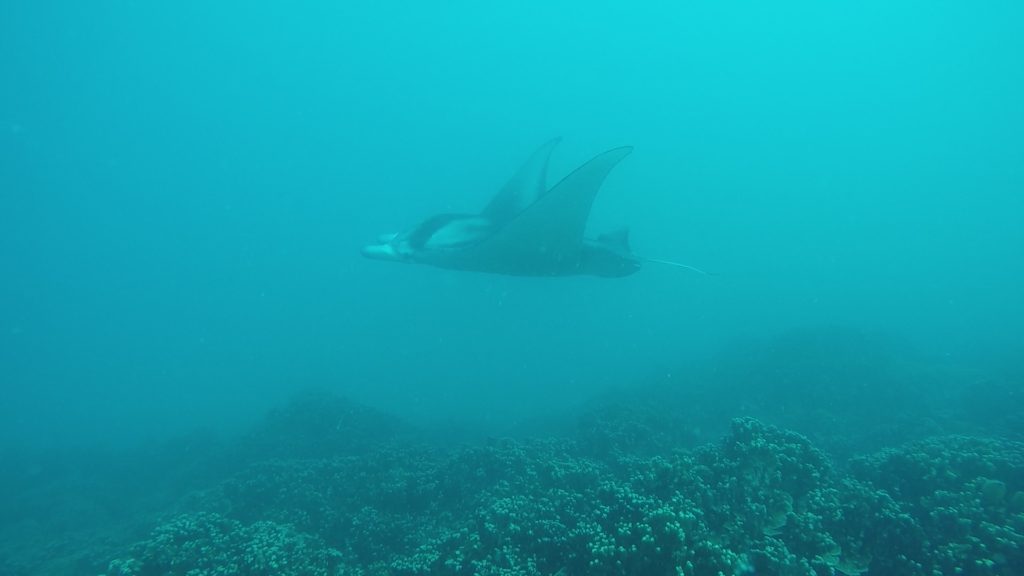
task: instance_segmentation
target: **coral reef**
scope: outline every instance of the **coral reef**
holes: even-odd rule
[[[69,551],[39,545],[31,556],[7,542],[0,568],[11,574],[104,573],[108,576],[317,575],[567,576],[616,574],[757,576],[952,575],[978,576],[1024,574],[1024,443],[974,436],[934,436],[837,462],[806,436],[750,417],[731,419],[728,431],[713,443],[683,449],[695,436],[658,410],[605,406],[581,420],[574,436],[539,439],[490,439],[461,446],[430,442],[397,420],[334,397],[306,396],[278,411],[237,443],[200,451],[193,463],[179,447],[151,461],[190,471],[172,484],[188,488],[188,493],[166,489],[137,515],[128,514],[130,501],[118,502],[120,516],[99,516],[120,527],[91,540],[68,541]],[[85,535],[88,516],[114,494],[107,488],[76,517]],[[41,491],[31,507],[8,504],[4,510],[26,517],[37,512],[49,492]],[[38,558],[57,549],[62,563],[44,563]],[[140,477],[152,478],[159,467],[138,459],[149,471]],[[124,474],[125,467],[99,467]]]
[[[247,461],[261,461],[270,458],[325,458],[343,454],[352,455],[375,451],[382,445],[411,432],[408,426],[397,418],[320,390],[309,390],[295,397],[283,407],[274,410],[240,442],[233,452]]]
[[[337,551],[326,547],[320,538],[300,533],[290,526],[266,521],[245,525],[214,513],[200,513],[179,516],[155,529],[151,537],[133,546],[129,557],[110,561],[107,576],[217,576],[235,574],[258,576],[324,576],[337,573],[340,555]]]
[[[912,445],[856,461],[856,476],[846,476],[803,436],[747,418],[733,420],[730,434],[717,444],[667,457],[598,459],[573,440],[526,441],[494,440],[478,446],[446,451],[411,445],[393,446],[371,454],[323,459],[277,460],[255,464],[198,501],[199,509],[214,510],[177,518],[112,563],[108,574],[213,574],[217,566],[239,574],[260,574],[272,560],[284,574],[500,575],[509,576],[608,574],[722,575],[947,574],[1011,574],[1021,563],[1020,451],[1014,444],[961,440]],[[904,486],[908,475],[925,469],[946,471],[946,475],[922,474],[924,486]]]
[[[959,436],[948,436],[929,439],[854,460],[851,465],[852,472],[878,489],[893,496],[918,525],[930,549],[917,556],[920,565],[942,574],[963,574],[968,576],[998,574],[1024,574],[1024,444],[1010,441]],[[905,545],[901,552],[907,554]]]

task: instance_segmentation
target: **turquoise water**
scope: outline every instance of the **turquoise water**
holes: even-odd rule
[[[176,442],[201,430],[230,440],[265,425],[265,414],[313,388],[417,426],[502,434],[557,435],[596,405],[642,402],[678,407],[645,424],[641,437],[668,437],[633,456],[718,442],[736,417],[752,416],[806,436],[819,448],[840,459],[954,432],[1007,443],[1021,439],[1020,400],[1024,278],[1024,35],[1024,7],[1015,2],[872,2],[782,2],[444,2],[7,2],[0,14],[0,448],[36,463],[14,466],[14,486],[30,486],[55,452],[130,450]],[[552,183],[601,151],[628,144],[636,148],[606,180],[590,217],[592,235],[628,224],[636,253],[713,270],[713,278],[654,264],[627,278],[515,278],[363,259],[358,250],[381,233],[405,230],[434,213],[478,211],[541,143],[562,136],[549,170]],[[79,567],[95,574],[117,555],[104,549]],[[154,515],[120,516],[105,525],[155,525]],[[1022,469],[1010,466],[1001,481],[1010,503]],[[68,537],[47,527],[33,545]],[[1012,573],[1003,550],[991,573]],[[169,487],[171,494],[214,483],[197,481]],[[330,532],[299,526],[338,548]],[[229,519],[243,524],[264,518],[253,511]],[[24,546],[3,552],[8,560],[28,554]],[[145,539],[135,534],[115,539],[120,546]],[[168,461],[153,456],[154,476]],[[14,519],[3,530],[24,531]]]

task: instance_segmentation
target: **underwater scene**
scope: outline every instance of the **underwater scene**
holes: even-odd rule
[[[1024,33],[1024,5],[1018,2],[606,1],[254,1],[13,0],[0,6],[0,576],[584,576],[1024,576]]]

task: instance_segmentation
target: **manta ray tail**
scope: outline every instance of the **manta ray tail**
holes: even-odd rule
[[[651,263],[660,264],[682,268],[707,276],[716,276],[717,273],[705,271],[696,267],[681,263],[666,260],[651,258],[641,258],[642,261]]]

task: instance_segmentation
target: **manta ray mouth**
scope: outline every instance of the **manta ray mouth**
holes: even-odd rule
[[[401,254],[396,250],[392,244],[369,244],[360,249],[363,256],[371,259],[386,260],[394,261],[403,259]]]

